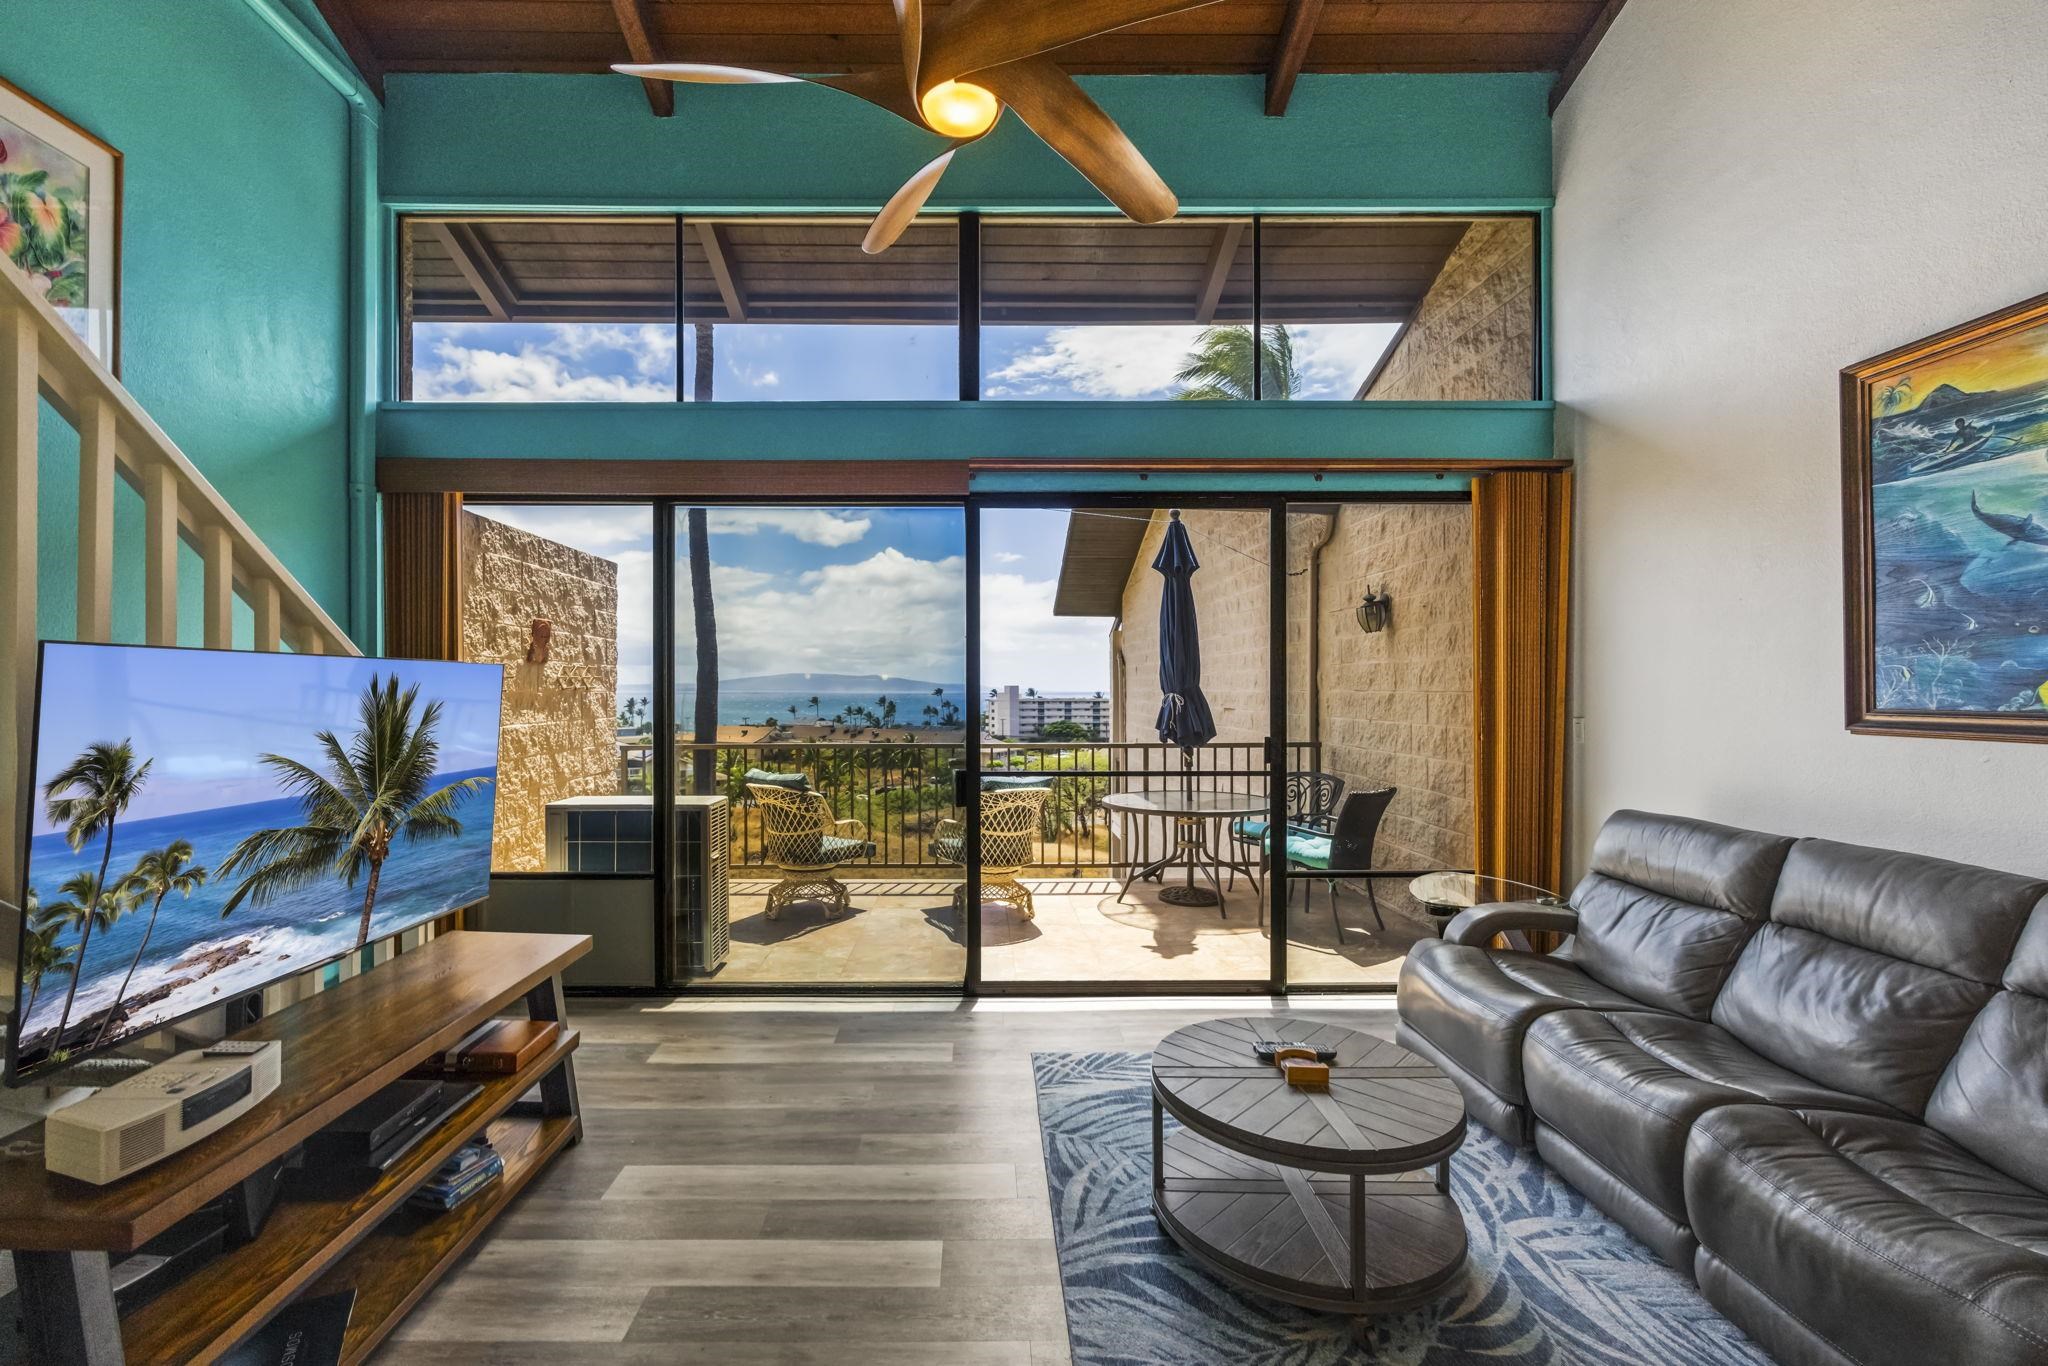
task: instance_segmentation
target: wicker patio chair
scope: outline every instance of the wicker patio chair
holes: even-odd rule
[[[768,895],[767,918],[774,919],[782,909],[801,901],[824,901],[828,920],[848,909],[848,889],[832,875],[832,870],[855,859],[872,856],[875,850],[861,821],[836,819],[830,803],[821,793],[759,783],[747,785],[749,794],[762,816],[766,857],[784,876]]]
[[[1036,843],[1041,833],[1044,808],[1051,791],[1040,786],[985,791],[980,795],[982,900],[1015,905],[1027,920],[1035,915],[1030,889],[1016,876],[1036,861]],[[944,862],[966,867],[964,824],[948,817],[939,823],[931,846],[934,857]],[[964,881],[952,896],[955,908],[964,910],[968,886]]]

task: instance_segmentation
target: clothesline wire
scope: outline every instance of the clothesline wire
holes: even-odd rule
[[[1210,543],[1228,550],[1262,567],[1271,568],[1268,562],[1222,539],[1210,540],[1205,533],[1199,534],[1190,529],[1189,536],[1199,543]],[[1071,509],[1072,515],[1110,520],[1122,520],[1149,524],[1153,519],[1151,515],[1144,516],[1083,509]],[[1285,570],[1287,577],[1302,577],[1309,571],[1305,568],[1300,570]]]

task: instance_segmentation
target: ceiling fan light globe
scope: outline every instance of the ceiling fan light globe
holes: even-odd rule
[[[935,85],[920,98],[920,110],[928,126],[935,132],[948,137],[964,139],[978,137],[992,126],[1001,113],[1002,105],[991,91],[970,82],[948,80]]]

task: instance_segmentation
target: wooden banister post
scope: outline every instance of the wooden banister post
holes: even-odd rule
[[[167,464],[154,464],[147,471],[144,482],[145,524],[145,643],[154,646],[173,646],[177,645],[178,575],[178,506],[176,472]]]
[[[0,517],[6,518],[0,533],[0,800],[15,811],[28,798],[25,762],[33,720],[37,586],[38,340],[31,312],[0,302]],[[20,869],[15,839],[0,840],[0,897],[13,901],[19,894]]]
[[[79,416],[79,460],[77,570],[75,632],[78,640],[103,642],[112,639],[112,585],[117,431],[115,406],[99,393],[87,396]]]
[[[273,652],[279,651],[282,641],[281,593],[274,579],[263,578],[257,582],[252,592],[254,620],[254,650]]]
[[[211,524],[200,533],[203,570],[203,642],[209,649],[231,649],[233,645],[233,544],[229,528]]]

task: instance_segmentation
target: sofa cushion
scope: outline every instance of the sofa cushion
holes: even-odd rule
[[[2004,987],[1972,1021],[1955,1056],[1934,1089],[1926,1109],[1926,1122],[1997,1170],[2040,1190],[2048,1190],[2048,901],[2036,909],[2004,976]]]
[[[2029,911],[2048,893],[2048,883],[1917,855],[1804,839],[1787,856],[1768,924],[1746,946],[1713,1007],[1711,1019],[1766,1057],[1825,1084],[1919,1114],[1977,1014],[1991,998]]]
[[[1927,1127],[1903,1118],[1739,1105],[1715,1109],[1695,1126],[1685,1157],[1685,1193],[1704,1252],[1793,1312],[1803,1324],[1855,1361],[2037,1363],[2048,1359],[2048,1196],[2001,1175]],[[1768,1345],[1775,1334],[1752,1297],[1728,1297],[1703,1273],[1709,1298]]]
[[[1487,949],[1428,938],[1413,945],[1403,963],[1398,986],[1398,1007],[1403,1025],[1429,1042],[1505,1100],[1519,1105],[1526,1100],[1522,1072],[1522,1035],[1530,1023],[1545,1012],[1574,1007],[1633,1009],[1641,1004],[1592,980],[1570,962],[1523,952]],[[1526,1140],[1520,1135],[1504,1135],[1519,1143]]]
[[[1689,1223],[1683,1188],[1683,1160],[1687,1136],[1695,1120],[1712,1108],[1766,1101],[1787,1106],[1884,1110],[1870,1102],[1818,1084],[1773,1063],[1713,1024],[1662,1013],[1569,1010],[1547,1013],[1529,1026],[1524,1045],[1524,1077],[1528,1101],[1539,1123],[1554,1129],[1680,1225]]]
[[[1590,871],[1570,897],[1580,923],[1570,954],[1589,977],[1635,1000],[1703,1020],[1755,924],[1765,916],[1790,839],[1705,822],[1622,810],[1604,824],[1596,840]]]

